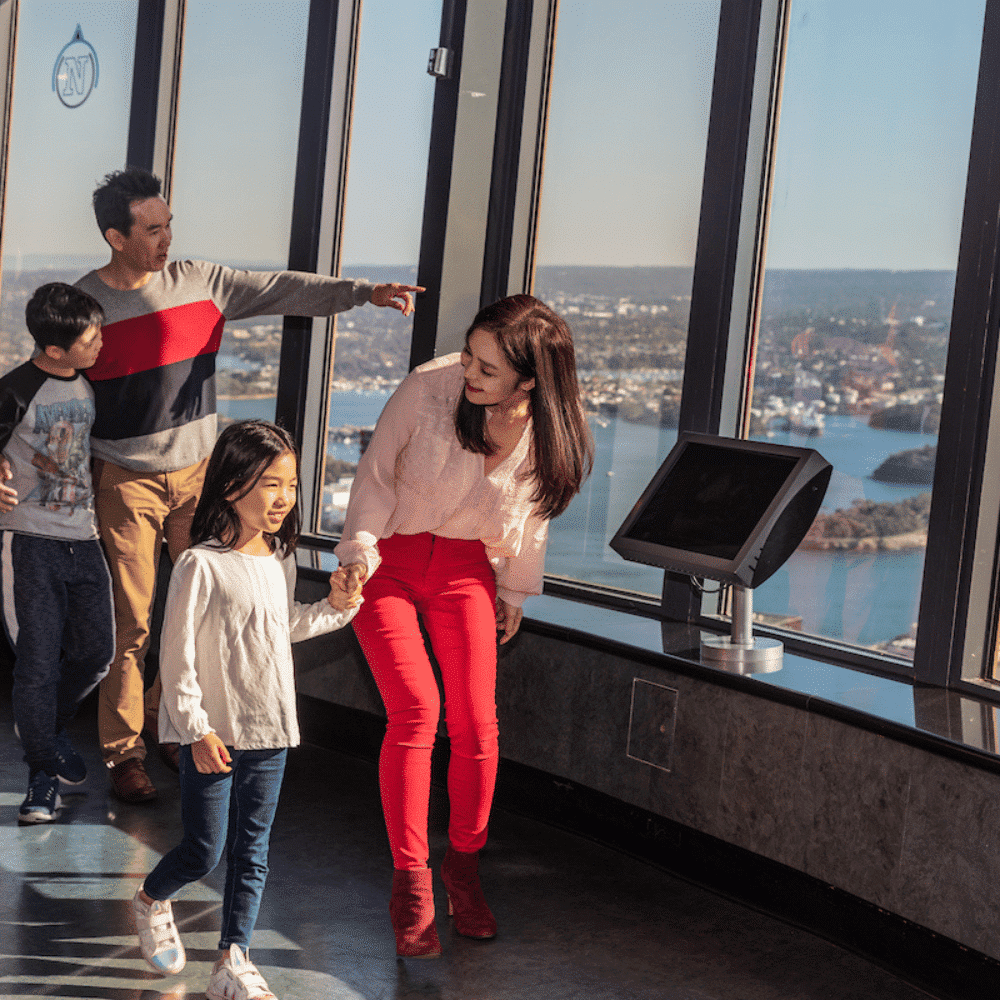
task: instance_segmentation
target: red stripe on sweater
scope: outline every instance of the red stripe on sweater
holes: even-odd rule
[[[218,351],[226,318],[211,300],[202,300],[102,326],[103,345],[96,364],[85,373],[91,381],[101,381],[161,367]]]

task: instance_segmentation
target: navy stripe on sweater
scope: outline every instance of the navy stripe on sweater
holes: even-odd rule
[[[92,383],[96,399],[97,416],[91,436],[104,440],[121,440],[143,436],[183,425],[216,412],[215,353],[198,356],[158,368]]]

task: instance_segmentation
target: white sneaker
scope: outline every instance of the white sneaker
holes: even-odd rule
[[[137,891],[131,903],[142,956],[153,969],[163,974],[175,974],[180,972],[186,964],[185,951],[172,916],[171,901],[155,901],[151,904],[144,903]]]
[[[225,957],[213,971],[205,996],[211,1000],[276,1000],[263,978],[255,966],[236,944],[231,944]]]

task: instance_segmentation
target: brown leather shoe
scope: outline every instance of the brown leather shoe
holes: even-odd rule
[[[117,797],[126,803],[140,803],[155,800],[158,794],[156,789],[147,775],[142,760],[133,756],[110,768],[110,776],[113,789]]]

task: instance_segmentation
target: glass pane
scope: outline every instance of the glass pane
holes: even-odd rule
[[[607,545],[675,441],[681,387],[720,3],[597,2],[561,2],[555,51],[534,293],[566,317],[574,334],[585,402],[597,447],[595,470],[567,511],[551,525],[547,573],[659,595],[663,571],[621,559]]]
[[[982,1],[943,6],[896,1],[873,5],[862,0],[796,0],[792,10],[753,401],[752,436],[816,448],[836,467],[825,504],[805,543],[783,568],[755,593],[755,609],[802,631],[912,658],[957,255],[984,9]]]
[[[24,322],[24,307],[34,288],[48,281],[74,282],[85,272],[108,262],[110,252],[95,223],[91,202],[92,192],[103,175],[125,165],[138,3],[134,2],[27,2],[20,3],[17,61],[11,131],[7,202],[3,230],[2,307],[0,313],[0,360],[4,371],[29,358],[33,347]]]
[[[416,279],[435,81],[426,72],[428,51],[438,44],[442,0],[409,0],[405,5],[391,0],[365,0],[362,13],[342,251],[342,276],[415,284]],[[373,427],[386,400],[407,372],[413,320],[392,309],[367,306],[336,318],[336,356],[332,376],[320,531],[337,533],[342,529],[349,491],[360,452],[361,436]]]
[[[309,5],[308,0],[283,0],[280,4],[239,0],[187,0],[172,206],[174,214],[172,256],[177,259],[194,258],[253,270],[279,270],[287,268]],[[233,419],[274,418],[283,317],[264,316],[227,324],[217,361],[220,426]]]

